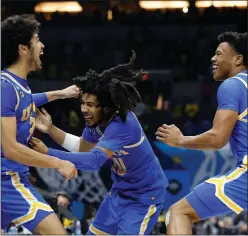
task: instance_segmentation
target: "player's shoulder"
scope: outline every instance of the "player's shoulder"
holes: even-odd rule
[[[6,79],[1,75],[1,89],[4,90],[11,90],[12,91],[13,90],[14,92],[14,85],[10,81]]]
[[[121,119],[120,116],[117,115],[110,123],[107,128],[116,129],[116,131],[121,132],[119,131],[132,132],[136,130],[136,129],[140,129],[139,121],[133,113],[129,111],[127,114],[126,120],[124,123]]]
[[[245,71],[243,71],[229,78],[225,81],[227,83],[224,83],[229,85],[229,86],[233,85],[236,86],[234,85],[238,86],[243,85],[241,86],[245,85],[247,88],[247,72]]]
[[[219,89],[226,90],[232,90],[237,89],[239,90],[242,85],[243,87],[243,83],[240,79],[236,79],[238,78],[234,76],[235,77],[231,77],[227,79],[223,82],[221,84],[219,88]]]

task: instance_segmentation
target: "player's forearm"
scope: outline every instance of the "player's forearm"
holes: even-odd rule
[[[225,145],[227,143],[225,142],[219,138],[219,135],[214,131],[210,130],[202,134],[195,136],[183,136],[180,142],[180,146],[191,149],[206,150],[214,150],[219,149]]]
[[[54,91],[46,92],[46,95],[48,99],[48,103],[49,102],[59,99],[64,99],[65,97],[65,96],[62,91],[63,90],[58,90]]]
[[[72,152],[70,153],[54,149],[49,149],[48,154],[54,156],[55,156],[63,160],[67,160],[71,162],[75,165],[77,169],[82,170],[99,170],[100,167],[106,162],[108,158],[105,152],[97,148],[95,148],[91,150],[91,152],[82,153],[78,153]]]
[[[61,163],[61,160],[55,157],[50,156],[42,154],[39,153],[21,144],[17,143],[14,145],[6,151],[4,151],[4,153],[7,159],[15,161],[28,166],[44,168],[59,168]]]
[[[55,126],[52,126],[51,130],[50,128],[48,134],[55,142],[56,142],[61,146],[67,150],[71,152],[79,152],[91,151],[89,150],[95,146],[92,145],[87,145],[87,143],[85,142],[81,142],[81,141],[80,137],[67,133],[63,131]],[[91,148],[88,148],[89,147]]]
[[[91,143],[87,141],[85,141],[85,140],[81,138],[80,141],[79,152],[90,152],[90,150],[96,146],[96,143]]]
[[[57,127],[53,125],[47,134],[56,142],[60,145],[62,146],[64,142],[66,134],[67,133]]]

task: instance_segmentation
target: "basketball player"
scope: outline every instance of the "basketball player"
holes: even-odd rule
[[[52,125],[51,117],[44,110],[39,115],[37,119],[37,128],[44,132],[48,133],[54,140],[68,150],[73,152],[65,152],[47,148],[40,140],[33,138],[32,145],[34,149],[40,152],[56,156],[65,160],[70,160],[79,170],[98,170],[107,160],[111,168],[112,178],[114,183],[109,193],[103,201],[92,223],[89,228],[88,234],[112,234],[116,235],[127,234],[131,235],[146,234],[150,234],[164,206],[166,189],[168,182],[163,172],[159,162],[152,149],[136,117],[131,111],[140,100],[140,96],[135,87],[136,82],[142,79],[143,72],[136,73],[131,70],[135,57],[134,53],[130,62],[126,64],[115,67],[98,74],[91,69],[84,77],[79,77],[75,78],[75,82],[82,92],[82,102],[81,109],[87,125],[81,138],[66,133]]]
[[[2,40],[2,61],[5,67],[1,74],[1,161],[2,165],[1,172],[1,225],[2,229],[6,229],[11,222],[17,227],[22,225],[35,234],[66,234],[62,225],[52,209],[36,191],[29,181],[29,166],[45,168],[55,168],[68,179],[77,175],[77,171],[71,162],[61,160],[55,157],[41,154],[27,147],[35,127],[35,107],[55,99],[77,96],[78,93],[75,87],[70,87],[64,90],[33,95],[27,85],[27,76],[30,71],[37,71],[41,69],[41,64],[40,55],[42,55],[44,46],[40,41],[38,36],[39,24],[31,15],[17,15],[6,18],[1,24]]]
[[[247,152],[248,148],[247,139],[248,132],[247,123],[248,119],[247,98],[247,33],[226,32],[218,36],[219,45],[212,60],[213,66],[213,76],[216,81],[224,81],[220,86],[217,93],[218,107],[214,120],[212,129],[202,134],[195,136],[184,136],[177,127],[173,125],[169,126],[164,124],[156,133],[157,139],[171,146],[188,148],[193,149],[218,149],[226,145],[229,139],[233,154],[237,160],[237,168],[224,175],[211,178],[199,185],[189,194],[170,208],[166,215],[167,234],[192,234],[191,223],[204,219],[233,212],[238,214],[247,210],[248,206],[248,191]]]

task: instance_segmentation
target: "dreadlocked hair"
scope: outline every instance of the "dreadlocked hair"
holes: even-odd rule
[[[91,69],[87,72],[85,76],[80,76],[73,78],[74,83],[79,87],[82,94],[87,93],[97,95],[98,101],[100,105],[105,108],[110,108],[111,114],[118,113],[122,121],[124,122],[126,121],[127,113],[131,110],[136,107],[137,103],[141,101],[141,98],[139,93],[135,87],[137,82],[142,80],[144,74],[147,73],[141,70],[137,73],[131,70],[132,67],[136,58],[135,52],[133,51],[129,62],[125,64],[121,64],[104,71],[100,75]]]

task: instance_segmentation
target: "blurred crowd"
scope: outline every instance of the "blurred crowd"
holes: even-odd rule
[[[43,62],[44,62],[44,71],[42,77],[51,80],[70,80],[72,76],[83,74],[90,68],[99,71],[119,63],[122,63],[128,60],[133,48],[137,53],[137,60],[135,65],[137,68],[154,69],[172,69],[173,81],[179,81],[205,79],[209,73],[210,67],[210,59],[213,55],[217,44],[216,37],[220,30],[236,30],[242,32],[247,31],[246,13],[246,9],[227,8],[227,9],[211,7],[203,10],[191,6],[186,14],[182,10],[158,11],[145,11],[140,9],[138,12],[126,12],[113,8],[112,11],[113,18],[110,22],[107,18],[107,11],[94,10],[77,14],[60,13],[48,14],[36,14],[37,18],[42,24],[40,37],[45,46]],[[2,14],[3,19],[13,12],[13,8],[3,7]],[[27,12],[29,8],[23,9],[20,4],[20,10]],[[193,30],[190,28],[198,26],[198,30]],[[53,31],[56,32],[57,37],[54,37]],[[219,31],[215,29],[219,27]]]

